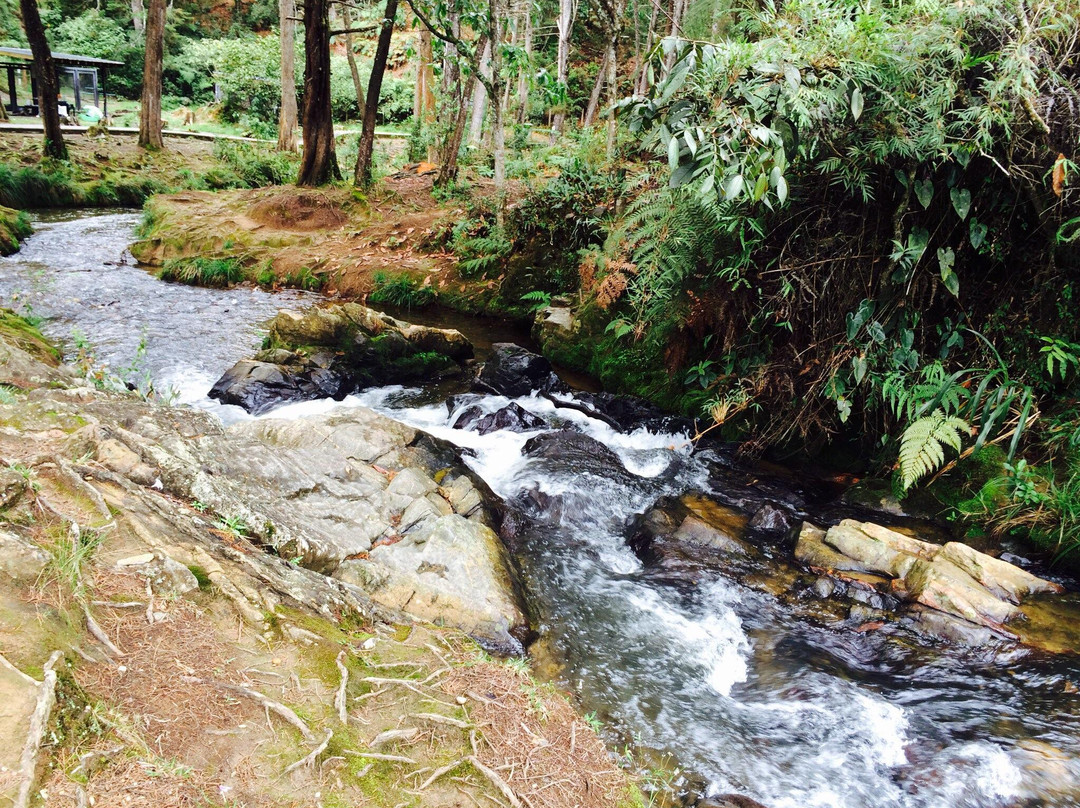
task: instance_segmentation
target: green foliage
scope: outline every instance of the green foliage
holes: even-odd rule
[[[258,121],[275,122],[280,101],[280,83],[273,78],[280,75],[280,39],[276,36],[257,36],[248,34],[237,38],[192,40],[185,45],[187,55],[211,74],[223,94],[220,110],[223,120],[237,122],[246,116]],[[298,42],[296,75],[300,81],[303,75],[303,55]]]
[[[229,187],[244,187],[255,188],[273,185],[284,185],[293,183],[298,173],[298,155],[278,151],[262,145],[222,140],[217,140],[214,144],[214,155],[225,167],[233,172],[239,181]]]
[[[244,279],[243,265],[238,258],[214,258],[190,257],[166,260],[157,276],[164,280],[204,286],[229,286]]]
[[[928,415],[918,418],[905,429],[901,438],[899,457],[899,469],[904,490],[908,489],[920,479],[941,467],[945,461],[945,446],[959,452],[962,446],[962,434],[971,430],[967,422],[960,418],[946,415],[944,410],[939,408]]]
[[[373,303],[390,305],[410,310],[414,308],[423,308],[433,303],[437,297],[436,291],[429,286],[418,285],[415,280],[406,275],[392,276],[378,271],[374,277],[374,289],[367,299]]]

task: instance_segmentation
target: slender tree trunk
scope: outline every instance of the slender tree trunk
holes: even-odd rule
[[[342,22],[346,31],[344,37],[347,59],[357,101],[357,109],[362,118],[366,107],[366,97],[360,76],[353,46],[352,32],[348,32],[352,27],[351,15],[347,1],[341,3]]]
[[[639,64],[635,91],[636,95],[644,95],[648,87],[648,57],[654,45],[657,21],[660,10],[660,0],[652,0],[652,10],[641,59]]]
[[[32,68],[38,89],[38,101],[44,128],[44,156],[65,161],[68,157],[68,152],[62,133],[57,102],[59,91],[59,84],[55,66],[40,16],[37,0],[20,0],[23,23],[33,58]]]
[[[672,0],[671,12],[670,16],[671,24],[669,35],[672,39],[681,35],[682,21],[686,8],[686,4],[685,0]],[[675,55],[673,50],[672,53],[665,58],[664,63],[663,77],[666,77],[674,65]]]
[[[301,186],[320,186],[341,178],[335,151],[330,89],[329,0],[305,0],[303,15],[305,31],[305,82],[302,126],[303,134],[303,152],[297,184]]]
[[[419,62],[417,70],[416,92],[414,100],[414,116],[419,120],[425,123],[429,123],[433,117],[435,109],[433,57],[433,45],[431,32],[425,27],[421,26],[419,48]]]
[[[524,11],[524,25],[523,46],[525,57],[525,64],[519,72],[518,83],[518,121],[522,124],[527,122],[529,111],[529,66],[532,62],[533,46],[533,39],[532,0],[526,0]]]
[[[473,86],[472,103],[472,114],[468,142],[470,146],[479,146],[483,131],[483,122],[486,111],[488,91],[483,79],[490,80],[491,72],[491,44],[490,39],[483,50],[479,66],[479,73],[483,78]]]
[[[375,126],[382,83],[389,52],[397,9],[398,0],[387,0],[375,56],[372,65],[367,92],[362,131],[360,138],[354,180],[357,186],[366,187],[371,184],[371,167],[375,137]]]
[[[296,11],[295,0],[279,0],[280,48],[281,52],[280,61],[281,97],[277,146],[278,151],[295,152],[297,148],[296,128],[298,115],[295,73],[295,51]]]
[[[439,155],[440,169],[434,185],[444,187],[456,181],[458,169],[458,156],[464,136],[465,128],[468,117],[468,108],[464,101],[472,92],[474,84],[478,83],[475,71],[464,86],[459,85],[460,89],[460,101],[457,106],[453,124],[441,146]],[[477,47],[482,51],[486,42],[478,42]]]
[[[606,49],[596,78],[582,122],[583,127],[591,126],[595,121],[599,108],[599,103],[602,90],[607,77],[607,70],[608,50]]]
[[[607,128],[606,155],[610,161],[614,155],[617,131],[617,120],[615,110],[615,106],[617,98],[617,70],[616,35],[613,35],[608,45],[606,64],[607,74],[608,123]]]
[[[571,32],[578,8],[578,0],[559,0],[559,15],[557,19],[558,41],[556,69],[558,82],[563,89],[567,86],[568,78],[569,54]],[[566,116],[566,110],[562,109],[556,113],[552,122],[552,141],[563,129]]]
[[[163,149],[161,109],[164,34],[166,15],[166,0],[150,0],[147,18],[144,62],[143,83],[140,106],[140,122],[138,145],[144,148]]]
[[[131,0],[131,6],[133,26],[137,36],[141,38],[144,33],[146,21],[146,13],[143,0]]]

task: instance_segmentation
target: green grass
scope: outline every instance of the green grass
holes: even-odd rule
[[[379,272],[374,275],[374,289],[368,299],[372,303],[389,305],[407,309],[422,308],[434,303],[437,297],[436,291],[429,286],[418,286],[415,280],[405,275],[392,276]]]
[[[243,281],[245,276],[242,264],[238,258],[221,258],[217,259],[196,257],[171,259],[165,262],[158,274],[161,279],[189,284],[216,287],[224,287]]]

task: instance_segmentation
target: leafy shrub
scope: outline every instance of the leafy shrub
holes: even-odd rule
[[[195,285],[218,287],[228,286],[244,280],[243,267],[240,260],[233,258],[214,259],[198,257],[172,259],[165,262],[159,273],[161,279]]]
[[[418,308],[423,308],[433,303],[437,297],[436,291],[429,286],[419,286],[415,280],[405,275],[391,276],[385,273],[377,272],[374,277],[374,288],[368,298],[369,302],[377,304],[384,304],[407,309]]]

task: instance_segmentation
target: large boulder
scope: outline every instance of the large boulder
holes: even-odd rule
[[[29,582],[36,581],[52,558],[51,554],[29,540],[7,530],[0,530],[0,573],[16,581]]]
[[[252,359],[242,360],[226,372],[210,390],[210,397],[239,406],[254,414],[261,414],[283,403],[321,398],[340,400],[350,393],[371,386],[433,381],[462,373],[462,365],[474,356],[472,344],[458,331],[411,324],[355,303],[314,307],[301,312],[282,310],[271,320],[266,349]]]
[[[293,355],[293,360],[282,364],[253,360],[242,360],[227,371],[211,388],[209,396],[226,404],[239,406],[251,414],[259,415],[285,403],[323,398],[342,399],[356,388],[351,378],[338,368],[321,366],[299,355]]]
[[[483,640],[488,646],[505,653],[521,653],[527,622],[508,556],[497,535],[489,527],[451,512],[438,517],[423,535],[411,534],[392,543],[376,546],[364,557],[346,560],[335,573],[335,577],[360,587],[376,602],[386,607],[408,612],[422,619],[456,626]]]
[[[549,361],[543,357],[512,343],[498,343],[493,346],[493,352],[482,368],[478,378],[478,383],[483,389],[512,398],[526,396],[535,391],[547,391],[559,387],[560,383]]]
[[[815,570],[843,581],[859,578],[864,581],[886,582],[892,594],[904,601],[926,607],[931,613],[920,613],[913,622],[951,639],[966,635],[949,621],[932,617],[934,612],[990,629],[1001,635],[1017,637],[1017,633],[1007,627],[1022,614],[1017,605],[1028,595],[1058,593],[1063,590],[1058,584],[1039,578],[1020,568],[956,542],[940,545],[916,539],[873,523],[846,520],[826,530],[804,522],[795,549],[795,558]]]

